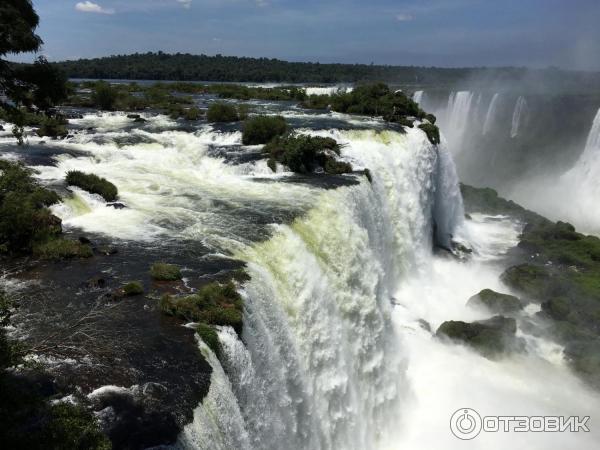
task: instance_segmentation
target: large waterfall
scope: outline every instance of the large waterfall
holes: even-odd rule
[[[246,309],[243,344],[224,329],[220,335],[224,350],[223,362],[244,419],[243,427],[250,437],[251,448],[272,449],[375,449],[392,442],[400,420],[401,400],[406,397],[403,355],[390,315],[398,283],[416,270],[430,253],[434,223],[441,238],[448,240],[462,221],[462,204],[451,160],[444,149],[432,146],[420,131],[410,130],[406,136],[393,132],[352,131],[327,133],[344,143],[344,157],[371,170],[373,181],[321,193],[315,200],[315,206],[308,214],[289,225],[278,226],[270,240],[241,250],[238,256],[247,261],[252,278],[245,288]],[[198,444],[209,440],[193,423],[184,434],[186,443],[195,438]],[[227,433],[231,427],[222,412],[209,411],[210,416],[226,419],[220,433]],[[214,428],[204,427],[205,433],[214,433]],[[213,376],[219,377],[222,372],[218,367]],[[196,414],[205,414],[205,404]],[[220,381],[215,389],[222,389]]]
[[[452,92],[449,97],[447,107],[445,113],[445,119],[443,125],[444,132],[448,140],[454,151],[459,152],[461,147],[462,139],[469,125],[469,121],[472,109],[473,92],[469,91],[460,91],[456,92]]]

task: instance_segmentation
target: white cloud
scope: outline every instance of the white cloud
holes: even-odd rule
[[[400,21],[401,22],[411,21],[414,20],[414,16],[412,14],[402,13],[396,15],[396,20]]]
[[[185,9],[189,9],[191,5],[192,1],[193,0],[177,0],[177,2],[181,4]]]
[[[106,14],[110,15],[115,13],[115,10],[111,8],[104,8],[101,6],[88,0],[84,2],[79,2],[74,6],[77,11],[89,13]]]
[[[269,5],[269,1],[267,0],[255,0],[258,7],[264,7]]]

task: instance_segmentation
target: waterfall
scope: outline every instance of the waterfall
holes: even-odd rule
[[[495,93],[489,105],[484,124],[483,129],[483,135],[488,134],[492,126],[495,119],[498,106],[499,93]]]
[[[471,110],[472,110],[473,92],[469,91],[460,91],[458,92],[452,92],[449,97],[448,104],[446,109],[445,120],[443,126],[444,131],[452,150],[457,152],[461,150],[462,139],[470,122]]]
[[[586,196],[593,194],[595,204],[597,198],[595,193],[600,193],[600,186],[598,180],[600,176],[600,108],[596,114],[586,141],[586,145],[582,154],[574,167],[562,177],[566,179],[573,185],[577,186],[581,193]],[[593,208],[594,212],[597,209]]]
[[[413,95],[413,101],[421,105],[424,93],[423,89],[418,91],[415,91]]]
[[[518,135],[522,120],[522,116],[526,113],[527,109],[527,104],[525,98],[522,96],[520,96],[517,101],[514,110],[512,118],[511,134],[511,138],[515,138]]]
[[[357,185],[323,191],[314,198],[314,208],[291,224],[274,226],[272,239],[241,249],[236,256],[247,262],[251,279],[244,288],[245,306],[243,344],[232,331],[219,333],[223,354],[220,362],[228,375],[243,418],[235,427],[248,433],[251,448],[272,449],[372,449],[393,446],[399,430],[401,403],[406,396],[405,363],[396,328],[391,323],[392,298],[400,282],[416,269],[421,259],[430,254],[434,221],[441,239],[447,239],[461,223],[463,215],[457,181],[451,159],[445,149],[432,146],[416,127],[405,135],[389,131],[322,131],[317,134],[332,136],[343,144],[342,156],[358,167],[369,167],[373,177],[372,184],[364,179]],[[196,412],[199,417],[208,412],[201,404]],[[192,429],[208,420],[195,419]],[[217,429],[232,429],[230,424],[224,422]],[[211,417],[223,417],[209,410]]]

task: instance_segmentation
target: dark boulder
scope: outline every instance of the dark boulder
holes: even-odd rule
[[[452,340],[463,342],[487,357],[494,358],[512,350],[517,350],[522,344],[515,338],[516,330],[516,323],[515,319],[502,316],[495,316],[489,319],[470,323],[461,321],[447,321],[441,324],[436,332],[436,336],[448,338]]]
[[[477,294],[471,297],[467,302],[467,306],[477,308],[485,308],[492,312],[500,314],[508,314],[520,311],[523,307],[520,301],[517,297],[511,295],[499,293],[490,289],[484,289]]]

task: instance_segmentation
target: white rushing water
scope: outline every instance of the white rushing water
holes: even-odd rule
[[[307,95],[331,95],[339,93],[347,93],[352,91],[354,87],[348,86],[334,85],[336,86],[332,86],[318,87],[319,86],[311,87],[305,87],[305,91]]]
[[[527,102],[523,96],[519,96],[515,105],[512,117],[510,137],[513,138],[517,137],[520,129],[525,118],[527,111]]]
[[[421,104],[423,100],[424,92],[423,90],[417,90],[419,91],[415,91],[413,95],[413,101],[419,104]]]
[[[222,351],[220,360],[201,341],[198,346],[213,369],[210,389],[176,444],[181,449],[381,450],[439,448],[504,449],[508,447],[535,449],[592,448],[599,441],[598,430],[580,434],[488,433],[467,444],[454,437],[447,426],[452,413],[463,406],[479,410],[482,415],[599,415],[600,400],[574,377],[564,363],[560,347],[520,332],[527,344],[527,353],[492,362],[463,346],[440,341],[421,325],[424,319],[434,332],[444,320],[477,320],[490,315],[464,306],[469,297],[485,287],[507,292],[498,279],[503,267],[496,261],[517,242],[519,226],[506,218],[476,215],[465,223],[457,176],[448,150],[432,146],[416,126],[403,134],[392,131],[356,130],[299,131],[336,138],[342,145],[342,157],[358,169],[369,168],[374,181],[358,175],[356,184],[330,189],[280,181],[285,174],[272,174],[263,161],[232,165],[209,152],[212,147],[240,145],[240,132],[218,132],[208,126],[193,133],[156,128],[120,131],[120,118],[101,115],[83,118],[104,130],[101,140],[82,133],[67,143],[48,142],[73,151],[56,157],[56,166],[39,166],[41,180],[57,183],[69,169],[93,172],[114,182],[127,209],[107,208],[103,200],[75,189],[73,197],[55,208],[66,225],[125,239],[144,240],[160,245],[163,239],[198,239],[216,252],[228,252],[247,263],[251,278],[242,289],[245,305],[242,341],[229,327],[218,328]],[[270,225],[271,234],[260,241],[248,238],[254,224],[244,216],[245,207],[254,213],[283,207],[301,212],[291,224]],[[452,240],[468,241],[475,253],[468,262],[431,254],[435,232],[437,241],[448,248]],[[448,106],[467,122],[473,93],[457,92]],[[128,144],[116,145],[120,138],[135,139]]]
[[[470,91],[459,91],[457,92],[452,92],[449,97],[445,113],[443,117],[442,129],[445,135],[448,140],[448,144],[454,154],[461,153],[463,138],[469,126],[471,117],[473,97],[475,95]]]
[[[498,108],[498,104],[500,96],[499,93],[495,93],[492,98],[489,104],[482,131],[483,135],[487,135],[490,131],[496,119],[497,112]]]

